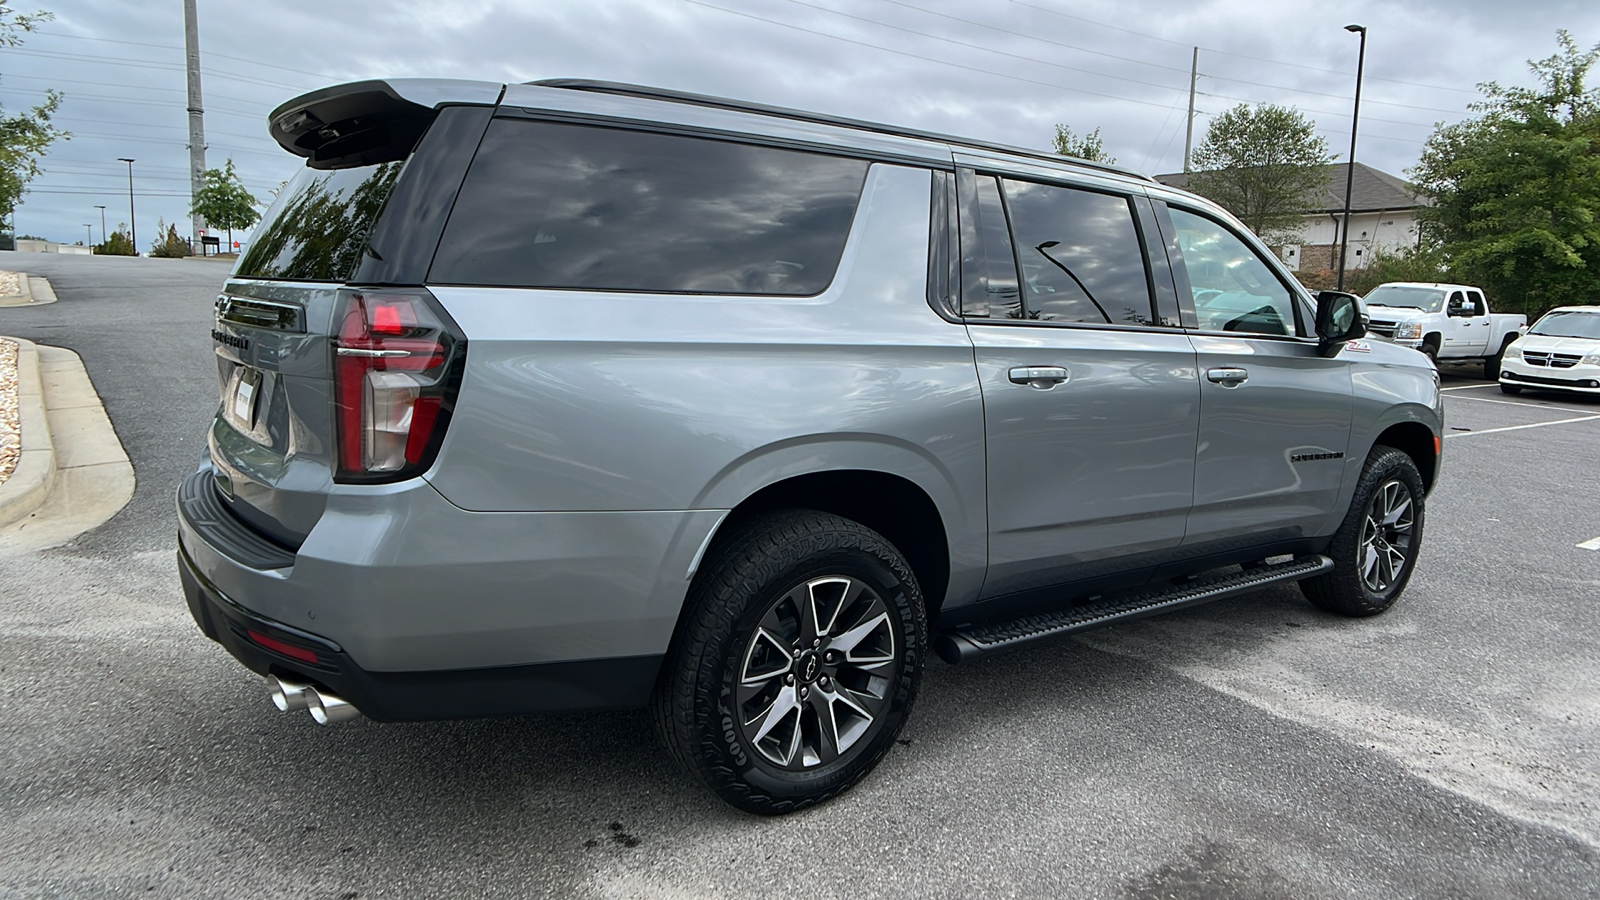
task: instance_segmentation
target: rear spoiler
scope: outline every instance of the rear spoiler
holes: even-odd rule
[[[270,114],[270,135],[286,150],[307,160],[312,169],[334,169],[361,166],[405,159],[442,107],[453,105],[495,106],[506,87],[500,83],[446,79],[389,79],[347,83],[304,94],[278,107]]]

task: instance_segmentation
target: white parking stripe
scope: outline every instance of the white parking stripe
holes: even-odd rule
[[[1443,391],[1457,391],[1474,389],[1493,388],[1497,386],[1494,384],[1486,385],[1464,385],[1448,387],[1444,387],[1439,390]]]
[[[1576,546],[1582,549],[1600,551],[1600,536],[1592,539],[1578,543]]]
[[[1461,432],[1445,435],[1446,438],[1455,438],[1543,427],[1547,426],[1568,424],[1587,421],[1600,420],[1600,414],[1588,416],[1536,423],[1488,429],[1477,431]]]
[[[1483,398],[1468,396],[1450,399],[1464,399],[1479,402],[1486,402],[1509,405],[1523,406],[1532,408],[1551,409],[1561,411],[1569,411],[1568,407],[1563,407],[1552,405],[1537,404],[1520,401],[1512,401],[1490,398]]]

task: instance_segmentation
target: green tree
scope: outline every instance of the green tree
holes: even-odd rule
[[[1187,181],[1188,188],[1221,204],[1268,243],[1297,243],[1310,196],[1326,178],[1323,167],[1334,159],[1324,139],[1316,135],[1313,122],[1293,108],[1267,104],[1255,108],[1243,103],[1214,118],[1204,138],[1191,156],[1194,172]]]
[[[204,186],[196,193],[190,212],[203,218],[214,227],[226,228],[228,232],[228,248],[232,247],[232,230],[248,228],[261,218],[256,209],[258,201],[244,186],[236,172],[230,157],[223,169],[207,169],[203,175]]]
[[[10,116],[0,115],[0,208],[9,220],[31,180],[41,172],[37,162],[55,141],[70,139],[70,133],[55,128],[49,122],[60,106],[62,94],[47,89],[44,102],[23,113]],[[7,5],[0,3],[0,47],[14,47],[22,42],[21,34],[33,31],[40,24],[54,18],[50,12],[40,11],[30,15],[15,12]]]
[[[1528,64],[1537,82],[1535,87],[1505,87],[1492,82],[1479,86],[1485,98],[1472,106],[1476,117],[1438,128],[1426,144],[1418,165],[1410,174],[1434,204],[1420,210],[1426,236],[1440,244],[1453,269],[1488,291],[1500,308],[1534,316],[1558,304],[1595,302],[1600,296],[1600,90],[1585,87],[1587,76],[1600,57],[1600,45],[1582,52],[1567,31],[1559,31],[1557,54]]]
[[[1059,123],[1055,125],[1054,145],[1055,151],[1061,155],[1089,161],[1116,164],[1116,159],[1105,152],[1099,128],[1078,137],[1068,126]]]
[[[137,254],[125,223],[119,223],[117,230],[108,236],[105,242],[95,246],[94,251],[95,255],[109,255],[132,256]]]

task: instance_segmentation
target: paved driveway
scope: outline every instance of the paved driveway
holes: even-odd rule
[[[211,262],[0,255],[0,265],[49,276],[62,300],[42,309],[0,310],[0,330],[80,352],[138,471],[138,492],[122,514],[70,546],[0,561],[0,896],[483,897],[944,897],[1323,898],[1600,896],[1600,553],[1575,546],[1600,534],[1596,495],[1600,402],[1501,396],[1494,386],[1448,371],[1450,432],[1444,481],[1430,502],[1425,554],[1404,603],[1380,619],[1356,622],[1319,614],[1286,587],[956,667],[934,662],[901,745],[866,783],[833,804],[780,820],[758,820],[728,810],[671,770],[639,714],[322,728],[272,709],[262,683],[199,634],[183,610],[173,559],[172,487],[197,461],[216,394],[208,333],[211,305],[226,269]]]

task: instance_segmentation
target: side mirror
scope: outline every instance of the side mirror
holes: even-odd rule
[[[1315,329],[1319,342],[1319,353],[1325,357],[1336,356],[1342,344],[1348,341],[1358,339],[1366,334],[1366,328],[1360,313],[1360,301],[1355,295],[1336,291],[1321,291],[1317,296],[1317,308]]]
[[[1460,309],[1460,315],[1467,317],[1475,316],[1477,313],[1477,307],[1475,302],[1471,300],[1467,300],[1462,305]]]

